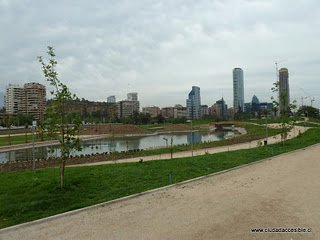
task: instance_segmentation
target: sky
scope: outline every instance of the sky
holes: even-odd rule
[[[320,61],[320,1],[316,0],[152,0],[108,0],[104,1],[92,0],[62,1],[32,0],[0,0],[0,92],[4,92],[8,84],[23,84],[27,82],[38,82],[50,87],[43,76],[37,56],[46,57],[47,46],[53,46],[56,53],[59,77],[78,97],[94,101],[106,101],[108,96],[115,95],[117,100],[125,100],[127,92],[138,92],[141,107],[154,105],[162,107],[178,104],[185,105],[187,96],[193,86],[199,86],[201,90],[201,102],[210,106],[222,97],[232,107],[233,97],[232,68],[239,67],[244,70],[245,102],[250,102],[254,94],[262,101],[270,101],[272,84],[277,80],[275,61],[281,67],[288,67],[291,100],[297,100],[298,104],[310,104],[312,98],[316,107],[320,107],[320,85],[319,81]]]

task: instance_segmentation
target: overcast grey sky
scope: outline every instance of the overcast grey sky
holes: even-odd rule
[[[272,83],[276,80],[275,62],[279,61],[279,67],[288,67],[290,78],[291,98],[301,103],[301,97],[310,97],[304,102],[310,104],[310,98],[315,97],[315,104],[319,107],[320,35],[320,0],[148,0],[112,0],[104,1],[92,0],[62,1],[0,0],[0,91],[4,92],[8,84],[21,84],[32,81],[39,82],[48,86],[42,75],[40,65],[35,58],[39,55],[46,56],[46,47],[51,44],[56,50],[60,78],[80,98],[105,102],[108,95],[115,95],[118,100],[126,99],[126,92],[137,91],[142,105],[172,106],[177,103],[185,105],[185,100],[193,85],[199,86],[201,90],[202,103],[210,106],[223,95],[229,105],[232,106],[232,68],[241,67],[244,71],[245,101],[249,102],[255,93],[261,101],[270,101]]]

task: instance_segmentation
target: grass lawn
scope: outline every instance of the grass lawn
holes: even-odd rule
[[[28,134],[27,136],[27,140],[26,142],[26,137],[23,133],[23,135],[11,135],[9,140],[9,136],[5,135],[6,136],[0,136],[0,146],[4,146],[20,144],[28,143],[32,143],[33,138],[32,134]],[[36,136],[34,136],[35,142],[40,142],[40,139],[37,139]],[[45,140],[49,140],[49,137],[45,136],[44,139]],[[10,143],[11,141],[11,144]]]
[[[282,119],[278,117],[274,117],[272,118],[268,118],[267,121],[268,124],[278,123],[282,123],[283,119]],[[250,122],[260,124],[264,124],[266,123],[266,119],[248,119],[250,120],[245,120],[246,122]],[[303,121],[303,118],[299,117],[293,117],[286,119],[290,122],[295,121]]]
[[[175,183],[216,172],[269,157],[278,154],[301,148],[320,142],[320,128],[310,129],[297,138],[287,141],[284,145],[280,144],[269,145],[264,147],[201,156],[159,161],[152,161],[140,163],[130,163],[107,165],[84,167],[66,168],[66,189],[60,190],[58,186],[59,170],[54,168],[33,171],[29,170],[25,171],[0,173],[0,228],[6,227],[75,209],[118,198],[167,185],[171,183]],[[168,177],[170,173],[172,178]]]
[[[312,127],[320,127],[320,125],[316,123],[312,122],[307,122],[303,123],[305,122],[302,122],[294,124],[297,126]]]

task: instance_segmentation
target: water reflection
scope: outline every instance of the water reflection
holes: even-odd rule
[[[171,136],[173,139],[173,145],[186,144],[214,141],[218,141],[234,134],[231,132],[214,132],[210,133],[200,132],[193,132],[191,133],[183,133],[163,134],[147,136],[115,138],[107,138],[82,142],[82,150],[72,152],[73,156],[84,154],[88,154],[119,151],[126,151],[136,149],[144,149],[166,147],[166,141],[163,139],[168,139],[168,143],[170,146]],[[30,161],[33,159],[32,148],[20,150],[0,153],[0,162],[15,161]],[[37,147],[34,149],[35,159],[46,159],[60,156],[60,151],[58,146],[53,146],[49,147]]]

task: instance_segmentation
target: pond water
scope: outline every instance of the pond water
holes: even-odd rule
[[[105,152],[124,151],[136,149],[146,149],[170,146],[172,137],[173,145],[197,143],[222,140],[229,136],[233,136],[235,134],[230,131],[222,131],[220,132],[200,132],[168,133],[155,135],[141,136],[130,136],[115,138],[108,138],[86,141],[82,141],[82,151],[73,151],[72,155],[75,156],[83,154],[103,153]],[[33,148],[25,149],[0,153],[0,162],[17,161],[33,160]],[[59,146],[51,146],[49,147],[36,147],[34,150],[35,159],[47,159],[50,157],[56,157],[60,156]]]

